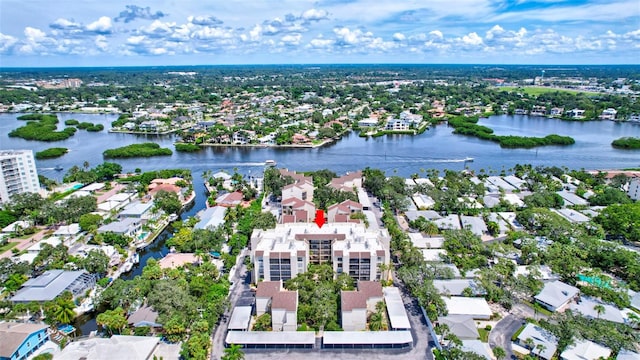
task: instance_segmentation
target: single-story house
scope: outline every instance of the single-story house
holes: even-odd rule
[[[71,342],[58,354],[55,357],[56,360],[75,360],[79,359],[94,360],[127,359],[128,360],[150,360],[154,351],[158,345],[160,337],[135,336],[123,335],[114,335],[110,338],[105,338],[97,337]]]
[[[575,287],[558,280],[546,283],[540,293],[534,297],[537,302],[546,308],[551,311],[563,311],[568,307],[570,302],[579,294],[579,289]]]
[[[607,359],[611,354],[611,350],[605,347],[588,340],[575,340],[575,344],[568,346],[560,355],[560,360],[596,360],[602,358]]]
[[[137,236],[140,232],[142,228],[141,220],[134,218],[124,218],[124,219],[107,224],[103,225],[97,229],[98,233],[102,233],[111,232],[133,238]]]
[[[52,300],[65,291],[69,291],[73,294],[74,298],[85,294],[85,292],[95,286],[96,280],[94,276],[83,270],[78,271],[48,270],[38,277],[27,280],[10,300],[15,303],[43,302]]]
[[[527,339],[531,339],[533,345],[530,351],[538,357],[546,360],[550,360],[556,352],[557,348],[557,339],[551,332],[532,323],[528,323],[517,337],[516,342],[519,345],[528,348]],[[538,347],[539,345],[543,346],[542,350]]]
[[[468,316],[460,315],[451,315],[453,316],[438,317],[438,325],[446,325],[449,329],[450,333],[454,334],[461,340],[470,340],[479,339],[479,333],[475,322],[472,317]]]
[[[139,308],[128,317],[128,324],[134,327],[142,327],[161,328],[162,324],[158,323],[157,320],[159,314],[150,306],[149,306],[145,305]]]
[[[482,296],[487,292],[481,287],[472,279],[459,279],[439,280],[435,279],[437,280],[433,280],[433,284],[438,290],[441,295],[458,296],[462,296],[466,288],[470,289],[472,296]]]
[[[483,357],[488,360],[492,360],[494,357],[488,343],[481,342],[480,340],[462,340],[462,345],[461,349],[466,352],[472,352]]]
[[[194,229],[212,229],[216,228],[221,225],[225,223],[225,217],[227,209],[226,207],[219,206],[215,206],[206,209],[198,213],[197,215],[200,220],[194,227]]]
[[[448,310],[448,315],[464,315],[472,317],[474,319],[483,320],[487,320],[492,316],[492,312],[486,300],[482,298],[473,298],[452,296],[450,297],[442,297]]]

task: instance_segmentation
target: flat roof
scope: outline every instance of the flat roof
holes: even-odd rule
[[[451,297],[442,297],[447,307],[449,315],[468,315],[477,318],[491,318],[492,312],[486,300],[482,298],[459,297],[453,296]]]
[[[334,345],[338,344],[342,345],[355,344],[401,344],[412,343],[413,339],[410,331],[325,331],[323,334],[323,344],[330,344]]]
[[[254,345],[264,344],[269,345],[291,344],[298,345],[302,345],[306,344],[311,345],[315,345],[315,331],[284,331],[280,332],[266,331],[228,331],[225,341],[226,344],[234,344],[245,345],[249,344]]]
[[[95,191],[103,189],[105,186],[105,184],[103,183],[93,183],[81,188],[81,190],[88,191]]]
[[[229,323],[228,330],[241,330],[245,331],[249,329],[252,313],[252,306],[235,306]]]
[[[388,315],[390,320],[390,324],[393,329],[410,329],[411,325],[406,312],[406,309],[402,300],[399,289],[395,287],[384,287],[383,292],[387,310]]]

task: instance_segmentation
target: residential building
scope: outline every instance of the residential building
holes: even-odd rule
[[[353,192],[355,188],[359,189],[362,188],[362,171],[357,171],[355,172],[351,172],[337,178],[332,179],[328,185],[333,188],[342,191]]]
[[[588,360],[607,359],[611,354],[611,350],[605,347],[588,340],[575,340],[575,343],[567,347],[560,355],[560,360]]]
[[[152,307],[145,304],[139,308],[134,312],[128,316],[128,325],[135,327],[140,327],[161,328],[162,324],[158,323],[157,320],[159,314]]]
[[[9,202],[10,198],[14,195],[28,192],[37,193],[40,188],[37,171],[32,150],[0,150],[0,204]]]
[[[43,324],[8,322],[0,322],[0,360],[22,360],[26,359],[45,343],[49,338],[47,331],[49,325]]]
[[[357,281],[357,290],[349,291],[341,291],[341,318],[342,326],[345,331],[359,331],[366,330],[367,316],[368,312],[375,312],[377,303],[383,301],[383,290],[380,282],[370,281]]]
[[[83,270],[78,271],[48,270],[38,277],[27,280],[9,301],[16,303],[43,302],[52,300],[64,292],[67,291],[71,292],[74,298],[85,294],[87,290],[92,289],[95,285],[96,281],[95,276]]]
[[[617,110],[613,108],[606,108],[608,109],[603,110],[600,116],[600,119],[605,120],[615,120],[617,114]]]
[[[202,260],[200,256],[196,254],[192,253],[177,253],[171,252],[164,257],[158,261],[158,266],[159,265],[161,269],[173,269],[185,266],[186,265],[192,265],[199,264]]]
[[[120,219],[126,218],[130,218],[137,219],[144,223],[150,220],[154,220],[158,218],[160,213],[157,211],[154,212],[154,202],[150,201],[145,203],[138,201],[126,205],[123,209],[118,215]]]
[[[215,199],[215,204],[219,206],[228,207],[234,207],[242,203],[243,197],[243,196],[242,192],[237,191],[235,192],[227,193],[221,195]]]
[[[312,202],[313,200],[314,187],[312,181],[305,179],[295,183],[287,185],[282,189],[282,199],[283,201],[290,198],[295,198]]]
[[[441,295],[450,296],[481,296],[487,293],[475,280],[471,279],[455,279],[441,280],[437,279],[433,281],[433,285],[438,291]],[[465,295],[468,291],[469,295]]]
[[[270,313],[272,320],[272,329],[275,331],[296,331],[297,327],[297,315],[298,295],[297,291],[289,291],[284,289],[281,279],[280,281],[263,281],[258,284],[255,297],[256,301],[256,314],[258,317],[266,313]]]
[[[111,232],[129,237],[134,238],[141,232],[142,226],[140,219],[130,218],[124,218],[124,219],[107,224],[102,226],[97,229],[98,233],[102,233]]]
[[[347,223],[329,223],[320,228],[313,224],[293,223],[289,224],[278,224],[275,229],[259,230],[254,231],[251,238],[251,260],[254,264],[253,278],[256,283],[261,280],[268,281],[287,280],[307,271],[308,264],[330,264],[336,273],[346,272],[356,280],[378,280],[383,278],[380,269],[380,264],[389,264],[389,245],[390,237],[386,229],[374,230],[367,229],[363,224]]]
[[[566,114],[568,117],[576,119],[580,119],[584,118],[585,109],[579,109],[575,108],[566,112]]]
[[[462,315],[471,317],[474,319],[483,320],[487,320],[492,316],[492,312],[487,302],[484,298],[473,298],[452,296],[450,297],[442,297],[448,310],[448,315]]]
[[[291,197],[281,202],[282,212],[281,223],[310,222],[314,220],[316,213],[316,209],[315,204],[307,200],[302,200],[296,197]]]
[[[327,216],[328,222],[332,223],[341,222],[351,222],[351,215],[354,214],[362,213],[363,209],[362,203],[355,202],[351,200],[346,200],[340,203],[332,205],[327,208]]]
[[[470,340],[479,339],[479,333],[475,322],[473,318],[469,316],[459,315],[450,315],[452,316],[438,317],[438,325],[446,325],[449,329],[450,333],[455,335],[461,340]],[[441,342],[444,339],[440,339]]]
[[[55,356],[55,360],[75,360],[79,359],[92,360],[107,360],[116,359],[139,360],[151,360],[153,357],[153,353],[160,341],[160,337],[137,336],[121,335],[114,335],[110,338],[95,337],[78,341],[70,342],[60,353]]]
[[[547,330],[542,328],[539,326],[532,323],[528,323],[517,337],[516,342],[519,345],[529,349],[534,354],[539,358],[550,360],[556,352],[557,348],[557,338],[552,333]],[[531,339],[532,342],[529,346],[527,339]]]
[[[386,121],[385,130],[392,131],[405,131],[410,129],[411,123],[408,121],[400,119],[391,118]]]
[[[546,283],[540,293],[534,297],[536,301],[549,310],[561,312],[565,310],[573,299],[579,294],[578,288],[577,288],[557,280]]]
[[[207,229],[212,230],[224,224],[225,220],[225,215],[228,208],[221,206],[213,206],[215,207],[210,207],[198,213],[197,215],[200,220],[194,227],[194,229]]]

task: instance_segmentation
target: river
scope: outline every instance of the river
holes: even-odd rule
[[[460,170],[464,168],[494,170],[508,169],[519,163],[525,164],[566,167],[573,169],[611,169],[631,167],[640,167],[640,151],[613,149],[610,144],[614,139],[624,136],[640,137],[640,125],[607,121],[573,122],[540,117],[500,115],[480,120],[479,124],[490,127],[499,135],[543,136],[553,133],[574,137],[576,144],[565,147],[553,146],[530,149],[502,149],[497,144],[472,137],[453,134],[451,127],[439,125],[418,136],[396,135],[373,138],[361,138],[353,133],[332,144],[314,149],[225,147],[208,147],[196,153],[175,153],[169,157],[108,160],[121,164],[126,172],[139,168],[145,171],[166,168],[186,168],[192,171],[197,197],[194,206],[181,215],[184,219],[205,207],[204,185],[201,175],[204,171],[235,170],[245,175],[261,174],[266,159],[276,160],[277,166],[302,171],[328,168],[339,174],[369,167],[382,169],[389,175],[409,176],[414,173],[422,174],[428,168]],[[21,114],[5,114],[0,114],[0,149],[30,149],[36,152],[51,147],[66,147],[71,151],[62,158],[36,161],[39,174],[60,180],[66,170],[75,165],[81,166],[87,160],[92,167],[103,162],[102,152],[106,149],[123,146],[138,142],[151,141],[172,149],[176,136],[136,135],[104,132],[93,133],[80,130],[68,140],[50,143],[11,138],[5,134],[24,123],[15,118]],[[169,227],[157,240],[142,252],[140,264],[122,278],[127,279],[139,274],[147,259],[163,257],[169,250],[163,245],[172,232]],[[70,119],[103,124],[107,130],[118,115],[111,114],[76,114],[62,113],[58,115],[61,124]],[[87,315],[78,319],[76,325],[84,335],[96,328],[94,316]],[[64,171],[54,171],[55,166],[62,166]],[[464,162],[467,157],[475,158],[473,162]]]

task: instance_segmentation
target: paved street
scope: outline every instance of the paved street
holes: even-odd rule
[[[506,354],[506,359],[517,359],[513,353],[511,343],[511,337],[521,326],[525,324],[525,318],[534,318],[534,310],[523,304],[515,304],[507,316],[500,320],[493,328],[489,335],[489,343],[492,348],[499,346],[505,350]],[[537,318],[543,317],[540,313]]]

